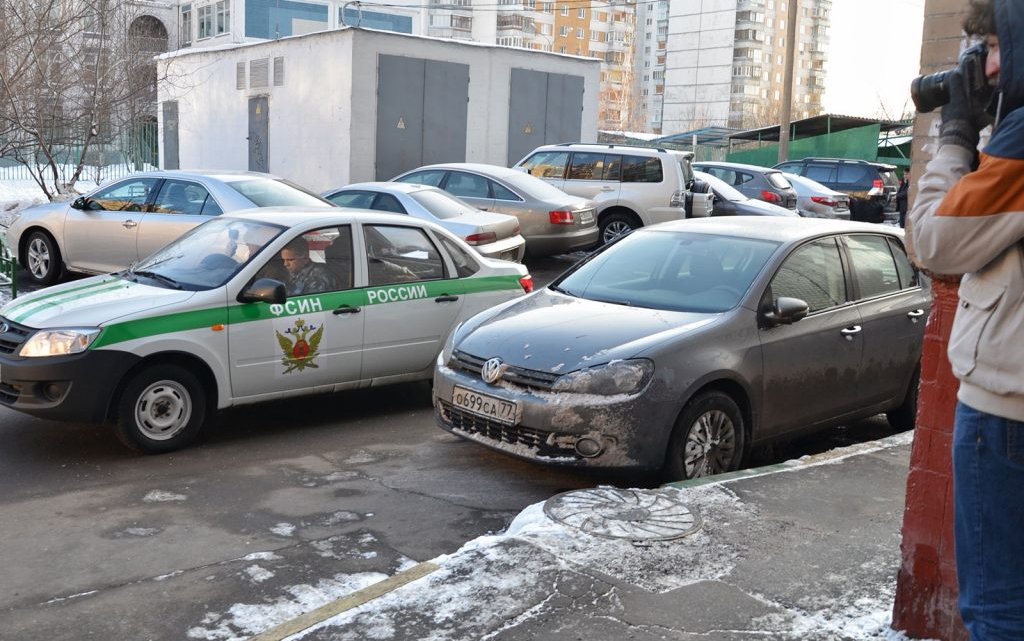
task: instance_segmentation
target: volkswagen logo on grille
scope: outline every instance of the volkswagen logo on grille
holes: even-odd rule
[[[503,365],[500,358],[491,358],[484,363],[481,370],[482,379],[489,384],[495,384],[501,377],[503,369]]]
[[[7,322],[0,321],[0,334],[3,334],[8,332],[10,328]]]

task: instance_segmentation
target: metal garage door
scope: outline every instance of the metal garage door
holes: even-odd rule
[[[163,119],[163,140],[164,162],[163,169],[180,169],[179,150],[178,113],[178,101],[166,101],[162,103]]]
[[[268,147],[269,124],[268,101],[267,95],[249,98],[248,131],[248,167],[249,171],[269,172]]]
[[[584,83],[583,77],[534,71],[514,68],[511,73],[509,126],[508,131],[508,166],[512,165],[538,146],[543,144],[580,141]]]
[[[386,55],[380,55],[378,61],[378,83],[375,175],[378,180],[387,180],[403,172],[425,164],[440,162],[460,162],[465,160],[469,80],[469,65]]]

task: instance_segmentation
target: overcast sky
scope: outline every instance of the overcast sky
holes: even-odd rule
[[[919,74],[924,0],[833,0],[831,19],[831,36],[824,107],[828,113],[854,116],[898,118],[903,112],[913,108],[909,96],[910,81]]]

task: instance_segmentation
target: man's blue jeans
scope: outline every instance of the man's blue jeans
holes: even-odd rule
[[[954,477],[955,543],[961,615],[973,641],[1024,641],[1024,423],[988,414],[959,403],[956,412],[953,451]]]

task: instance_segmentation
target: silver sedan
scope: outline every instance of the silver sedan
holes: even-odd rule
[[[373,210],[407,215],[436,223],[464,240],[483,256],[521,262],[525,253],[526,242],[520,234],[520,224],[515,217],[502,214],[481,211],[440,189],[424,185],[387,182],[368,182],[354,184],[325,192],[323,197],[338,206]]]
[[[784,172],[784,175],[797,192],[797,208],[801,216],[842,220],[850,220],[850,196],[827,187],[811,179],[794,174]]]
[[[493,165],[474,163],[447,163],[426,166],[410,171],[393,179],[398,182],[425,184],[440,188],[481,210],[492,211],[515,216],[519,219],[529,252],[533,255],[548,255],[589,248],[598,242],[596,207],[592,200],[569,195],[544,181],[519,170]]]
[[[7,232],[7,241],[18,262],[27,269],[30,279],[43,286],[57,282],[64,270],[99,274],[122,269],[148,256],[196,226],[222,213],[257,207],[283,206],[330,207],[330,203],[282,179],[268,174],[245,172],[211,172],[156,171],[137,173],[102,186],[70,203],[50,203],[26,209],[16,215]]]
[[[907,258],[899,230],[867,224],[788,217],[724,217],[678,221],[642,228],[586,258],[546,288],[478,314],[455,330],[437,361],[433,390],[438,425],[449,432],[521,458],[558,465],[662,468],[671,481],[738,469],[753,446],[886,412],[893,426],[904,430],[914,425],[919,364],[930,296]]]

